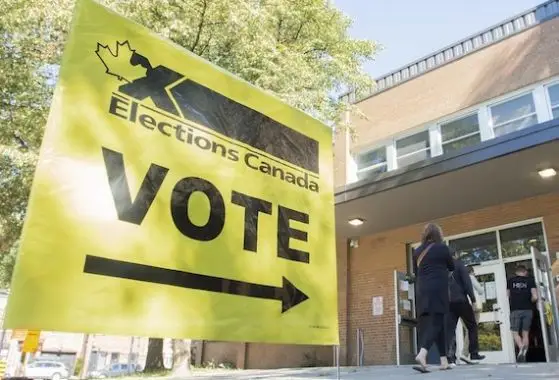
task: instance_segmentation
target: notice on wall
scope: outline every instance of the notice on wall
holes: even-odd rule
[[[400,280],[400,290],[403,291],[408,291],[409,289],[409,282],[404,280]]]
[[[381,296],[376,296],[372,298],[372,312],[373,316],[378,316],[383,315],[383,297]]]
[[[488,300],[492,300],[497,298],[496,289],[496,284],[493,280],[492,282],[485,282],[484,286],[485,288],[485,299]]]
[[[401,305],[403,310],[406,311],[411,311],[411,301],[409,300],[401,300]]]
[[[79,0],[75,9],[32,188],[6,314],[6,328],[137,336],[254,342],[338,345],[338,319],[334,219],[332,130],[318,120],[93,1]]]

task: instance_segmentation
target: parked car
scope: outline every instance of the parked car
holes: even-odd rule
[[[36,379],[43,379],[56,380],[69,379],[69,372],[63,363],[58,362],[54,361],[47,361],[37,360],[27,365],[25,369],[25,376],[29,378]]]
[[[105,378],[125,376],[136,373],[141,371],[139,366],[132,364],[130,366],[130,370],[128,364],[115,363],[104,369],[99,371],[93,371],[88,375],[93,378]]]

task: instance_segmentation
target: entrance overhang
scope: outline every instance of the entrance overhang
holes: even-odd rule
[[[473,147],[463,149],[453,154],[436,157],[403,169],[381,174],[337,189],[335,193],[337,238],[347,238],[366,235],[423,222],[432,221],[449,216],[522,199],[559,191],[559,176],[543,179],[538,173],[541,169],[554,168],[559,172],[559,119],[537,125],[487,141]],[[361,226],[351,226],[348,221],[355,218],[365,219]]]

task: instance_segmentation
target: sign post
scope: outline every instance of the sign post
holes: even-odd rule
[[[7,328],[38,328],[51,331],[252,342],[338,345],[338,332],[331,129],[306,114],[90,0],[78,0],[30,196],[29,206],[6,314]]]

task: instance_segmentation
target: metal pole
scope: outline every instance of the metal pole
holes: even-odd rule
[[[338,344],[336,347],[336,356],[337,374],[337,380],[340,380],[340,347]]]
[[[356,365],[359,366],[360,366],[360,346],[359,333],[359,329],[356,329],[356,352]]]
[[[396,356],[397,366],[400,366],[400,352],[399,321],[400,323],[399,316],[399,288],[398,277],[398,273],[395,269],[394,273],[394,277],[395,295],[394,294],[395,302],[395,327],[396,349]]]
[[[5,339],[6,331],[4,328],[5,309],[5,307],[2,311],[2,328],[0,342],[0,358],[2,357],[1,352],[2,354]]]
[[[558,302],[555,291],[556,289],[555,284],[553,280],[553,275],[551,269],[551,261],[548,253],[546,257],[547,270],[548,274],[548,286],[550,286],[550,302],[552,311],[553,319],[553,325],[556,339],[555,342],[557,347],[559,348],[559,307]]]
[[[82,362],[82,366],[78,375],[79,379],[85,379],[86,377],[87,371],[86,367],[88,364],[88,357],[87,359],[90,335],[88,334],[84,334],[84,339],[83,337],[81,352]]]
[[[131,372],[132,358],[134,343],[134,338],[133,336],[131,337],[129,354],[128,363],[128,373],[130,376]]]

